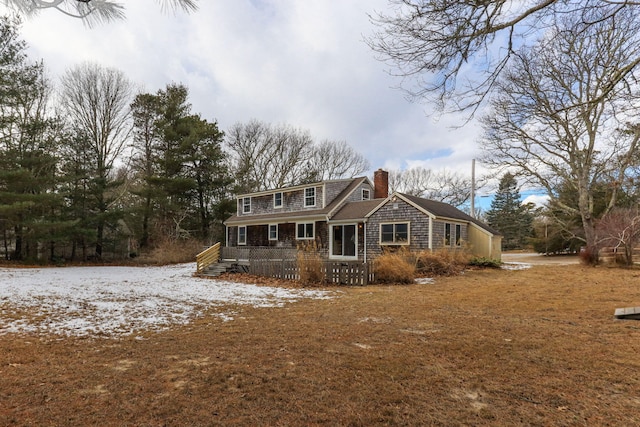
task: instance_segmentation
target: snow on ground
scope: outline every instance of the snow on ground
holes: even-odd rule
[[[528,269],[532,267],[532,265],[528,263],[516,262],[505,262],[501,264],[501,268],[505,270],[521,270]]]
[[[335,297],[337,293],[328,291],[278,288],[191,277],[196,267],[193,263],[161,267],[77,267],[20,269],[0,268],[0,335],[23,332],[69,336],[116,337],[135,334],[147,330],[162,330],[176,324],[184,324],[212,309],[224,320],[233,320],[234,313],[233,305],[249,305],[255,307],[281,307],[286,303],[308,298],[323,299]]]

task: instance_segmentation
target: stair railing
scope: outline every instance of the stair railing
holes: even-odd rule
[[[200,274],[210,266],[218,262],[220,258],[220,251],[221,243],[219,242],[214,245],[208,248],[196,255],[197,269],[197,273]]]

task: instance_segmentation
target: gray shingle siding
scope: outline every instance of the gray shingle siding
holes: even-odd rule
[[[440,249],[444,248],[445,236],[445,224],[447,223],[451,224],[451,241],[447,248],[456,248],[456,236],[455,225],[461,225],[461,243],[462,247],[467,240],[468,242],[468,224],[464,223],[444,220],[435,220],[432,227],[433,235],[433,249]]]
[[[330,182],[326,182],[326,204],[330,203],[344,190],[348,187],[351,182],[350,180]]]
[[[429,217],[414,207],[400,200],[396,202],[389,202],[376,211],[369,219],[367,226],[367,250],[368,256],[374,257],[380,255],[385,245],[380,246],[380,224],[384,223],[405,222],[409,222],[409,230],[410,242],[409,249],[414,250],[428,249],[429,225]],[[393,207],[397,204],[397,208]]]
[[[369,190],[370,194],[370,199],[374,198],[373,197],[373,188],[367,183],[363,183],[354,191],[352,192],[346,200],[346,202],[351,202],[362,201],[362,190],[365,189]]]
[[[385,246],[395,246],[393,245],[380,245],[380,224],[387,223],[396,223],[409,222],[409,227],[410,243],[408,247],[411,251],[429,250],[429,216],[416,208],[399,199],[396,203],[398,209],[394,209],[394,202],[390,201],[374,213],[369,219],[367,226],[367,256],[374,257],[381,254]],[[446,222],[451,224],[451,243],[450,248],[456,248],[456,231],[455,224],[460,225],[461,241],[467,241],[468,237],[468,223],[435,219],[432,222],[433,241],[432,242],[434,251],[435,250],[444,248],[445,226]]]
[[[362,190],[367,188],[370,192],[370,197],[373,197],[373,190],[372,186],[365,182],[360,185],[354,190],[350,193],[348,197],[334,208],[333,209],[333,213],[337,212],[346,204],[352,202],[362,201]],[[345,189],[343,188],[341,191]],[[336,195],[334,198],[338,196]]]
[[[315,186],[310,186],[316,188],[316,203],[314,208],[304,206],[304,195],[305,189],[301,189],[293,191],[282,191],[282,208],[274,208],[274,195],[270,194],[251,197],[251,213],[242,213],[243,205],[243,198],[238,198],[238,216],[246,216],[266,214],[303,211],[307,209],[322,209],[323,185],[317,185]]]

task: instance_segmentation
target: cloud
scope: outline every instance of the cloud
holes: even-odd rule
[[[189,86],[193,111],[210,120],[217,120],[223,131],[236,122],[245,122],[254,118],[276,124],[285,123],[308,130],[318,140],[345,141],[368,158],[372,168],[419,165],[437,170],[445,168],[470,174],[471,159],[477,157],[479,152],[475,140],[479,130],[473,123],[455,131],[452,127],[464,121],[460,116],[426,117],[430,106],[410,103],[396,87],[400,81],[384,72],[386,66],[377,60],[363,39],[374,31],[367,14],[387,8],[387,0],[354,0],[347,2],[280,0],[239,0],[232,2],[200,2],[200,9],[193,14],[163,13],[153,0],[126,2],[127,20],[91,28],[52,10],[47,10],[24,24],[22,34],[29,44],[32,58],[43,58],[54,78],[78,62],[91,61],[120,69],[145,91],[154,92],[173,82]]]
[[[521,205],[525,205],[529,203],[533,203],[537,207],[545,207],[549,200],[549,196],[547,195],[533,194],[528,196],[523,199]]]

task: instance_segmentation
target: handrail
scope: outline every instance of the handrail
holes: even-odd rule
[[[221,243],[219,242],[214,245],[208,248],[196,255],[197,269],[197,273],[201,273],[211,265],[217,263],[220,258],[220,251]]]

